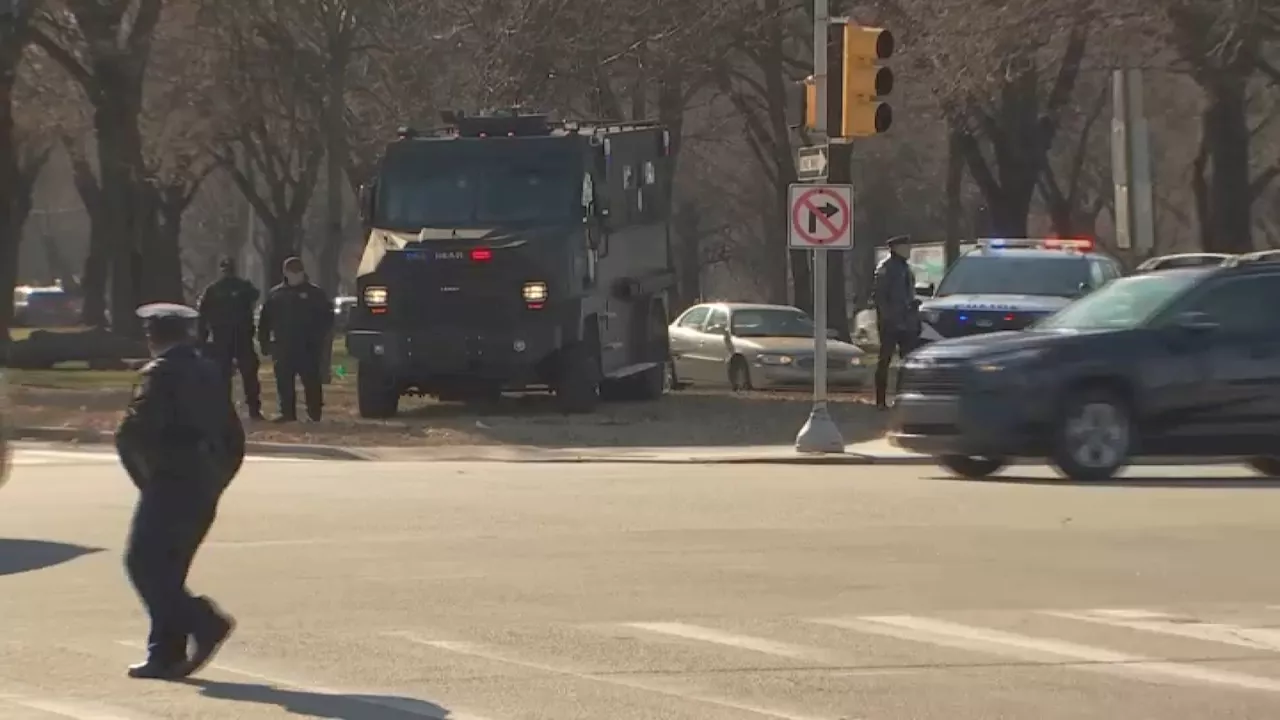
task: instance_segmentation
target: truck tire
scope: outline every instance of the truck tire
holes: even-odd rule
[[[568,414],[592,413],[599,404],[601,383],[598,342],[593,344],[588,337],[585,342],[578,342],[564,348],[560,353],[557,382],[555,391],[561,411]]]
[[[386,419],[397,415],[400,392],[383,368],[377,363],[362,360],[357,367],[357,397],[359,414],[364,419]]]

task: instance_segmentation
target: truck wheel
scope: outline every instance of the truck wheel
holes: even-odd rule
[[[1003,469],[1007,464],[1007,459],[999,457],[985,457],[950,455],[946,455],[936,458],[940,465],[955,474],[970,479],[979,479],[987,477]]]
[[[1130,412],[1127,404],[1115,393],[1099,386],[1072,395],[1065,403],[1054,431],[1051,463],[1070,480],[1085,482],[1109,481],[1129,461],[1133,448],[1133,432]]]
[[[357,397],[359,414],[362,418],[373,419],[384,419],[393,417],[398,413],[399,391],[385,371],[377,364],[365,361],[358,364],[357,373]]]
[[[586,343],[577,343],[562,350],[559,361],[559,370],[556,389],[557,399],[562,411],[568,414],[593,412],[598,405],[601,384],[598,349]]]

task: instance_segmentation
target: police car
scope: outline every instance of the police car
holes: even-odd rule
[[[965,253],[949,268],[932,295],[921,303],[922,342],[994,332],[1023,329],[1040,319],[1054,313],[1075,299],[1124,275],[1122,267],[1116,260],[1096,253],[1093,241],[1072,239],[989,239],[978,241],[976,248]]]

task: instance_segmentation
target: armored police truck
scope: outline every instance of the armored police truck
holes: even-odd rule
[[[425,133],[403,128],[381,157],[375,177],[361,189],[361,208],[368,235],[357,278],[357,302],[351,313],[346,338],[348,350],[358,361],[358,403],[362,417],[383,418],[395,415],[400,397],[413,393],[453,401],[493,397],[504,391],[550,390],[566,412],[590,412],[600,399],[650,399],[660,397],[668,387],[668,290],[675,284],[667,209],[671,177],[669,132],[654,123],[559,122],[515,111],[475,116],[447,112],[448,126]]]

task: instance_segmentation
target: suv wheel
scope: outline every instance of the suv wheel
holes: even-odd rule
[[[598,406],[601,381],[597,350],[587,343],[577,343],[564,349],[561,353],[556,391],[557,399],[562,411],[566,413],[590,413]]]
[[[945,455],[937,458],[940,465],[955,474],[966,478],[975,479],[985,478],[1003,469],[1008,463],[1007,458],[999,457]]]
[[[1260,474],[1267,477],[1280,477],[1280,457],[1276,456],[1261,456],[1250,459],[1248,463],[1251,468]]]
[[[400,395],[399,390],[383,368],[378,364],[362,360],[357,366],[357,398],[359,414],[362,418],[373,419],[384,419],[393,417],[397,414]]]
[[[1128,463],[1132,449],[1132,422],[1127,404],[1113,393],[1102,389],[1092,389],[1076,395],[1065,403],[1054,431],[1052,464],[1069,479],[1079,481],[1103,481],[1113,478],[1118,471]]]

